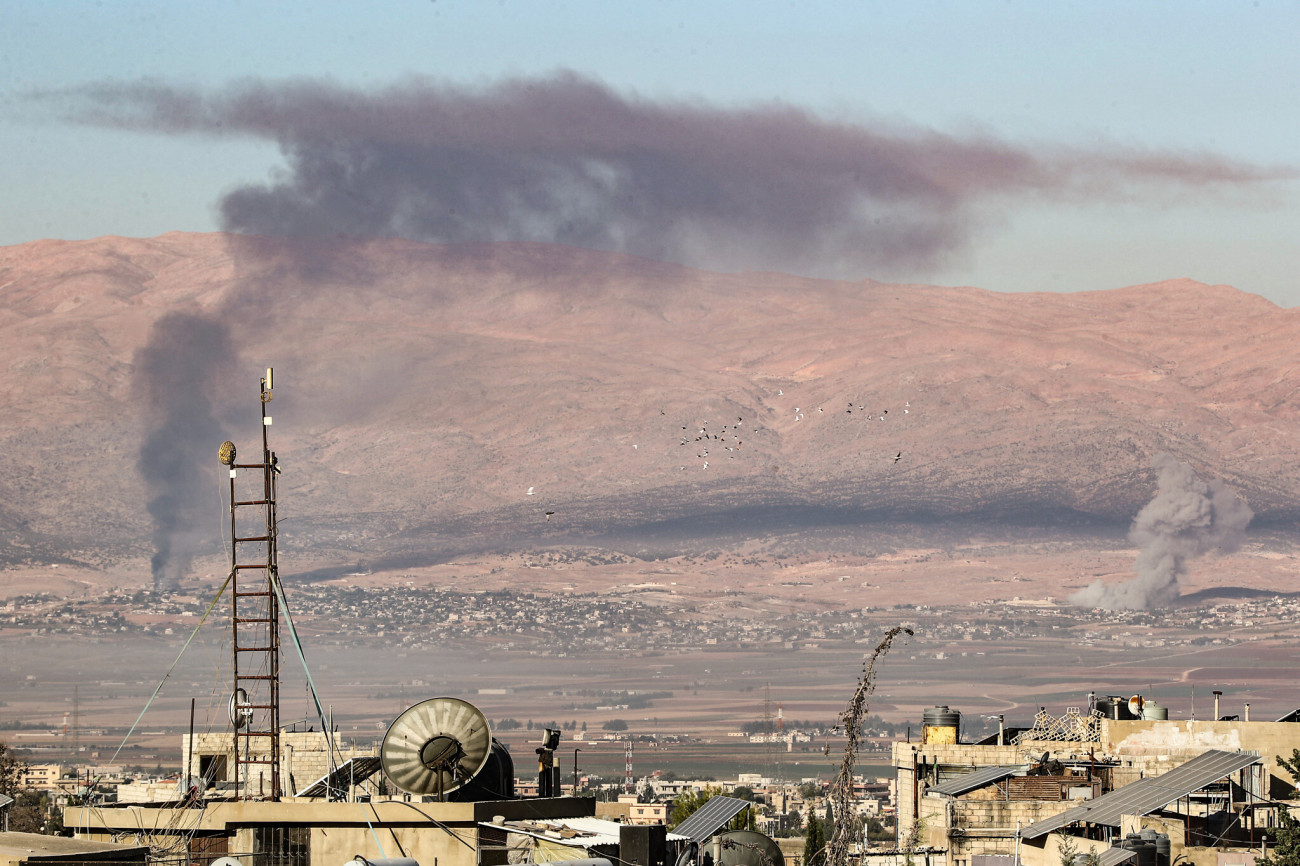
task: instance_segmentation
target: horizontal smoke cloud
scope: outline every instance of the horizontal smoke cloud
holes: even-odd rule
[[[288,237],[391,236],[430,241],[532,240],[612,250],[714,268],[774,268],[818,275],[859,276],[926,270],[966,247],[980,226],[979,204],[1007,194],[1092,199],[1129,196],[1138,186],[1169,190],[1251,184],[1295,175],[1292,171],[1243,166],[1212,156],[1067,150],[1033,151],[988,138],[961,139],[932,132],[879,129],[825,121],[797,108],[775,105],[736,110],[621,96],[593,80],[565,73],[546,78],[510,80],[479,89],[419,80],[369,92],[313,81],[239,83],[212,94],[154,83],[100,84],[41,95],[81,122],[171,134],[248,135],[276,141],[288,159],[288,171],[267,185],[243,186],[220,202],[225,229],[244,233]]]

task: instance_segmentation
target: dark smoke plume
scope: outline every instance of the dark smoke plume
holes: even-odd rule
[[[1092,608],[1142,610],[1168,606],[1179,597],[1179,578],[1185,574],[1188,560],[1213,550],[1229,553],[1239,548],[1245,537],[1245,530],[1253,516],[1251,509],[1220,480],[1201,481],[1190,466],[1166,454],[1159,454],[1152,461],[1158,477],[1158,494],[1138,513],[1128,537],[1141,548],[1134,567],[1138,577],[1125,583],[1108,586],[1099,581],[1070,597],[1071,603]]]
[[[778,269],[819,276],[917,275],[963,250],[983,225],[978,206],[1015,194],[1093,200],[1217,185],[1239,185],[1292,176],[1295,172],[1242,166],[1214,156],[1108,151],[1033,150],[982,137],[959,138],[933,132],[829,122],[792,106],[774,105],[737,109],[627,97],[574,73],[509,81],[478,89],[420,80],[369,92],[313,81],[243,83],[210,93],[153,83],[91,85],[41,96],[80,122],[174,134],[259,137],[279,143],[289,167],[269,184],[238,187],[219,202],[224,228],[239,233],[300,238],[397,237],[427,241],[542,241],[624,252],[711,268]]]
[[[203,466],[216,466],[216,448],[224,438],[214,414],[210,396],[233,355],[226,326],[198,315],[171,312],[155,322],[147,345],[135,355],[135,386],[146,409],[146,419],[150,431],[140,451],[138,466],[148,490],[148,510],[153,519],[154,554],[151,563],[155,590],[175,590],[204,541],[214,536],[217,495],[211,478],[205,474]]]
[[[365,280],[348,273],[348,239],[396,237],[425,241],[538,241],[625,252],[697,266],[726,269],[776,269],[817,276],[917,276],[967,248],[991,209],[1016,196],[1095,200],[1166,191],[1239,187],[1295,175],[1291,170],[1260,169],[1205,155],[1031,149],[984,137],[959,138],[930,131],[829,122],[797,108],[779,105],[732,109],[624,96],[580,75],[564,74],[473,88],[415,79],[383,89],[356,90],[316,81],[248,82],[209,92],[149,82],[98,84],[32,95],[74,122],[168,134],[257,137],[278,143],[288,164],[266,184],[237,187],[218,202],[224,228],[240,235],[236,256],[291,266],[309,290]],[[204,493],[203,470],[222,438],[210,398],[216,368],[234,359],[233,342],[249,339],[200,316],[175,316],[160,320],[140,358],[139,383],[157,423],[140,459],[156,523],[155,581],[174,584],[196,549],[194,512]],[[243,286],[224,304],[225,313],[245,304],[259,315],[226,317],[253,328],[275,301],[253,286]]]

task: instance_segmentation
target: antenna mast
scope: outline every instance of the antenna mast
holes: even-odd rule
[[[633,743],[632,736],[629,732],[626,742],[625,749],[625,775],[624,788],[627,793],[635,793],[635,779],[633,771]]]
[[[281,798],[279,696],[280,655],[279,610],[275,584],[278,579],[276,493],[279,470],[275,454],[268,449],[268,429],[273,422],[266,405],[272,400],[273,370],[268,367],[259,387],[262,422],[262,448],[259,463],[237,463],[234,443],[226,441],[218,453],[222,463],[230,467],[231,562],[230,567],[233,690],[229,708],[234,738],[234,781],[242,782],[241,799],[264,798],[277,801]],[[240,469],[253,470],[240,487],[246,500],[237,497],[237,480]]]

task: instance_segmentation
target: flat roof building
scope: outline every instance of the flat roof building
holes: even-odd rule
[[[895,742],[892,749],[898,807],[898,849],[929,851],[931,861],[948,866],[1057,866],[1062,842],[1082,853],[1105,853],[1131,833],[1147,830],[1167,835],[1174,856],[1196,866],[1220,866],[1221,853],[1258,851],[1276,821],[1277,800],[1293,797],[1296,781],[1275,759],[1300,747],[1300,725],[1294,722],[1202,721],[1109,718],[1072,708],[1056,719],[1041,711],[1033,729],[1023,729],[1015,740],[962,743],[946,718],[944,736],[930,737],[924,728],[920,742]]]

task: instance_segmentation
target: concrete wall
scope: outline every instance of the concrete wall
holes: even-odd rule
[[[1145,829],[1151,829],[1169,836],[1171,849],[1170,862],[1175,862],[1184,850],[1187,833],[1185,821],[1174,818],[1164,818],[1156,816],[1121,816],[1121,825],[1117,839],[1121,839],[1129,833],[1138,833]]]
[[[1289,758],[1300,745],[1300,723],[1265,722],[1169,721],[1122,721],[1106,719],[1101,722],[1101,741],[1095,744],[1078,742],[1038,742],[1009,746],[976,746],[968,744],[895,743],[892,752],[896,783],[899,845],[904,845],[913,837],[914,815],[918,811],[922,828],[915,834],[917,843],[948,850],[948,866],[965,866],[975,854],[1013,854],[1016,821],[1023,826],[1059,813],[1078,802],[1000,800],[991,792],[977,792],[955,799],[925,796],[925,782],[916,785],[916,777],[937,766],[939,782],[982,766],[1021,764],[1047,751],[1060,758],[1085,758],[1095,748],[1096,758],[1120,764],[1106,771],[1115,789],[1147,776],[1160,775],[1210,749],[1257,751],[1264,765],[1260,778],[1248,782],[1261,796],[1277,799],[1288,797],[1296,780],[1277,765],[1276,756]],[[1059,856],[1040,845],[1028,853],[1021,849],[1025,866],[1059,866]],[[1188,849],[1188,859],[1195,859],[1198,866],[1222,866],[1215,857]],[[1179,828],[1170,834],[1177,854],[1185,837]],[[1149,825],[1158,828],[1159,819],[1150,819]]]
[[[24,866],[28,864],[44,864],[48,866],[56,866],[61,863],[79,866],[94,864],[101,866],[127,866],[133,864],[145,865],[150,854],[147,847],[110,844],[33,833],[0,831],[0,866]]]
[[[290,796],[326,775],[330,766],[330,758],[325,733],[320,731],[282,732],[280,736],[281,752],[281,776],[285,796]],[[217,781],[233,781],[234,766],[233,751],[233,735],[228,732],[195,734],[193,742],[193,774],[198,775],[202,769],[204,756],[225,756],[227,770],[224,778]],[[340,764],[354,757],[372,756],[376,754],[374,747],[359,748],[345,742],[336,736],[335,762]],[[254,766],[250,788],[255,792],[259,790],[258,774],[264,773],[264,766]],[[190,736],[182,735],[182,762],[190,755]],[[362,785],[364,790],[374,791],[374,784]],[[269,786],[269,778],[263,785]]]
[[[951,776],[985,766],[1018,764],[1025,762],[1025,750],[1018,746],[976,746],[968,744],[928,744],[895,742],[892,749],[895,778],[899,845],[903,844],[912,833],[914,808],[925,800],[924,785],[915,786],[914,766],[919,769],[939,765]],[[933,814],[926,821],[932,829],[936,822]],[[936,845],[947,847],[945,841]]]
[[[133,843],[169,846],[195,830],[232,834],[228,849],[234,854],[253,851],[255,826],[301,826],[310,828],[311,866],[341,866],[358,853],[366,857],[412,857],[425,866],[477,866],[492,859],[479,857],[480,823],[499,815],[508,820],[593,816],[596,802],[590,798],[551,798],[474,803],[427,803],[393,799],[367,803],[332,803],[323,801],[269,802],[210,802],[202,809],[78,807],[65,808],[64,823],[80,839],[103,841],[127,835]]]
[[[948,866],[964,866],[973,855],[1010,855],[1015,853],[1017,829],[1059,813],[1076,804],[1059,801],[1035,801],[955,800],[931,795],[920,800],[922,829],[919,839],[921,845],[948,850]]]
[[[1277,781],[1264,792],[1265,796],[1282,797],[1286,794],[1277,785],[1294,786],[1297,780],[1277,765],[1276,755],[1290,759],[1294,750],[1300,747],[1300,723],[1267,722],[1171,721],[1129,721],[1103,720],[1102,736],[1104,748],[1123,757],[1150,774],[1163,772],[1209,749],[1256,751],[1262,756],[1265,769]]]
[[[1045,837],[1024,842],[1020,848],[1020,857],[1022,866],[1061,866],[1061,845],[1063,838],[1060,834],[1052,833]],[[1111,846],[1107,843],[1075,837],[1069,837],[1076,854],[1100,853]]]

